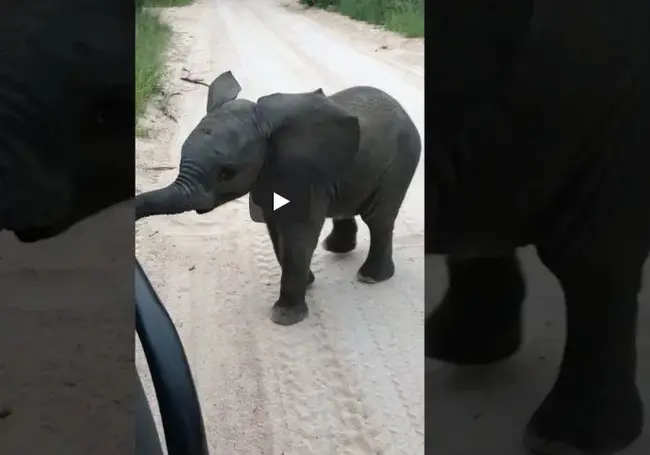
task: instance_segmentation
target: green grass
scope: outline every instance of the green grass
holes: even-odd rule
[[[174,7],[183,6],[191,4],[195,0],[140,0],[145,6],[164,7]]]
[[[160,20],[158,14],[145,10],[136,14],[136,41],[135,64],[135,101],[136,117],[141,116],[145,109],[147,103],[154,94],[160,91],[165,65],[164,55],[172,30]]]
[[[139,118],[144,112],[148,103],[153,95],[161,92],[161,86],[165,73],[165,54],[171,35],[171,28],[162,21],[156,12],[141,8],[146,7],[162,7],[181,6],[190,4],[194,0],[136,0],[136,31],[135,86],[135,105],[136,117]],[[143,136],[149,132],[140,126],[136,126],[136,134]]]
[[[300,3],[310,6],[332,9],[357,20],[379,25],[408,37],[424,37],[424,0],[300,0]]]

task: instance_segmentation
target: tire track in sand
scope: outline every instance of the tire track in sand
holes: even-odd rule
[[[278,442],[284,446],[276,448],[276,452],[303,454],[371,454],[382,453],[382,446],[375,438],[382,428],[371,423],[371,410],[365,405],[360,385],[351,369],[357,366],[340,357],[328,332],[337,327],[324,327],[316,301],[309,292],[310,317],[304,322],[289,329],[272,324],[267,317],[271,304],[277,299],[280,270],[269,242],[257,236],[252,247],[257,262],[260,282],[265,284],[266,312],[262,330],[258,334],[260,342],[270,353],[261,357],[266,366],[265,370],[274,372],[274,384],[268,394],[279,394],[281,398],[274,422],[283,422],[283,427],[287,432],[284,439]],[[323,269],[316,266],[313,271],[318,275]],[[376,384],[371,376],[370,383]],[[371,387],[373,391],[379,388]]]

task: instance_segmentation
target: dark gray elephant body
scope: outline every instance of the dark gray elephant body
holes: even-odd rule
[[[133,5],[103,0],[81,0],[44,2],[27,0],[8,4],[0,23],[0,39],[4,61],[0,68],[0,230],[11,230],[22,242],[33,242],[54,237],[81,221],[115,204],[132,199],[135,173],[133,163],[134,88],[133,73]]]
[[[421,142],[418,131],[408,115],[396,101],[379,90],[369,87],[356,87],[333,94],[329,98],[343,106],[359,119],[361,135],[358,152],[351,166],[343,170],[339,178],[331,184],[329,189],[331,202],[328,211],[328,217],[345,218],[360,214],[370,217],[395,217],[403,198],[413,176],[420,158]]]
[[[235,99],[241,88],[229,71],[214,80],[208,96],[208,113],[184,142],[179,177],[168,187],[138,195],[136,199],[136,218],[194,210],[198,213],[204,213],[250,192],[252,201],[260,206],[282,271],[280,297],[273,308],[272,319],[277,323],[287,325],[297,323],[308,315],[304,292],[314,279],[310,264],[325,218],[334,218],[333,229],[323,245],[330,251],[344,254],[356,246],[356,215],[360,215],[371,231],[370,253],[357,275],[361,281],[373,284],[393,277],[392,240],[394,223],[418,164],[421,152],[420,136],[413,122],[396,100],[380,90],[370,87],[354,87],[326,97],[321,90],[299,94],[274,94],[260,98],[256,103]],[[272,205],[263,203],[274,191],[292,201],[284,208],[274,211]]]
[[[526,288],[514,249],[534,244],[542,261],[558,278],[566,298],[567,340],[557,383],[530,420],[525,443],[536,455],[610,454],[629,445],[643,430],[643,407],[636,385],[636,318],[642,270],[650,249],[650,3],[639,0],[607,0],[564,2],[560,0],[508,1],[491,9],[462,3],[432,5],[432,15],[439,18],[428,37],[432,45],[430,64],[440,70],[426,86],[439,110],[427,119],[427,133],[435,139],[427,149],[427,252],[446,254],[450,285],[442,301],[426,322],[426,356],[458,364],[485,364],[512,356],[522,344],[521,312]]]

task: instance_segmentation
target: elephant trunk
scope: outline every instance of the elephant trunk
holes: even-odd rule
[[[198,171],[197,167],[190,164],[182,162],[178,176],[176,180],[166,187],[137,195],[136,199],[135,219],[138,220],[142,218],[157,215],[167,215],[183,213],[193,210],[201,210],[211,206],[211,200],[210,193],[205,190],[198,182]]]
[[[166,187],[149,192],[143,193],[136,196],[136,220],[149,216],[167,214],[165,215],[182,213],[193,209],[191,197],[183,192],[181,187],[175,182]]]

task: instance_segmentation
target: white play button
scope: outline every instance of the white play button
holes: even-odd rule
[[[290,201],[285,198],[274,192],[273,195],[273,211],[277,210],[285,205],[290,202]]]

